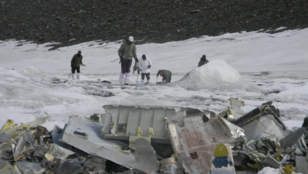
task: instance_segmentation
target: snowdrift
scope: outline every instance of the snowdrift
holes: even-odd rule
[[[221,90],[232,90],[236,89],[243,88],[243,81],[240,75],[237,70],[236,70],[230,66],[223,60],[214,60],[200,67],[198,67],[194,69],[188,73],[181,79],[178,81],[173,83],[173,85],[177,85],[187,89],[191,89],[194,90],[198,89]]]

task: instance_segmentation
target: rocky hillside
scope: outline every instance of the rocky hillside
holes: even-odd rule
[[[62,43],[62,46],[70,45],[92,40],[113,41],[122,39],[130,35],[134,36],[138,43],[176,41],[204,35],[217,35],[229,32],[265,30],[273,31],[277,28],[284,26],[288,29],[295,29],[308,27],[308,0],[81,0],[0,0],[0,40],[10,39],[27,40],[33,41],[39,43],[49,42],[53,41]]]

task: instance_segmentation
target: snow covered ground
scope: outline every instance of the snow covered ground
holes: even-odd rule
[[[151,44],[137,45],[137,54],[139,58],[143,53],[152,59],[151,80],[152,84],[156,83],[156,72],[160,69],[169,69],[173,74],[171,84],[163,86],[155,85],[144,87],[125,86],[127,87],[116,86],[111,89],[107,89],[98,80],[107,80],[117,84],[120,67],[118,61],[110,62],[118,58],[117,51],[120,46],[121,42],[98,44],[102,41],[95,41],[58,49],[53,51],[48,51],[48,44],[39,45],[23,41],[0,41],[0,123],[4,123],[8,119],[12,119],[19,123],[31,121],[38,117],[51,116],[51,120],[46,126],[51,129],[54,124],[63,126],[71,115],[78,115],[82,117],[88,117],[95,113],[104,113],[103,105],[110,104],[137,105],[182,106],[208,110],[219,113],[226,109],[229,104],[228,98],[235,97],[243,99],[245,103],[243,110],[248,112],[263,103],[269,101],[274,101],[273,105],[280,110],[282,118],[289,127],[301,126],[303,118],[308,117],[308,41],[308,29],[294,30],[273,34],[257,32],[247,32],[226,34],[215,37],[206,36],[178,42],[171,42],[163,44]],[[70,69],[70,61],[72,57],[78,50],[82,51],[84,67],[81,67],[81,79],[77,81],[68,80]],[[196,68],[202,54],[206,54],[209,63],[201,67]],[[115,96],[107,97],[97,96],[103,91],[112,92]],[[131,74],[130,82],[134,82],[138,79],[136,74]],[[157,81],[161,81],[160,76]]]

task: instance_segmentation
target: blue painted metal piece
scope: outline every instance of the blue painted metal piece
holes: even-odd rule
[[[233,165],[232,161],[228,161],[228,157],[215,157],[213,161],[212,162],[215,168],[216,168],[228,167],[228,165],[232,166]]]

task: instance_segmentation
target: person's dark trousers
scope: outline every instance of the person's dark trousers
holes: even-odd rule
[[[122,59],[121,62],[122,73],[124,74],[125,73],[129,73],[130,72],[130,68],[132,63],[132,60],[126,59]]]
[[[302,125],[302,127],[306,127],[304,128],[308,129],[308,117],[306,117],[305,116],[304,121]]]
[[[141,73],[141,80],[145,80],[144,79],[146,76],[147,80],[150,80],[150,73]]]
[[[80,73],[80,66],[78,67],[72,67],[72,74],[74,74],[77,69],[77,73]]]

